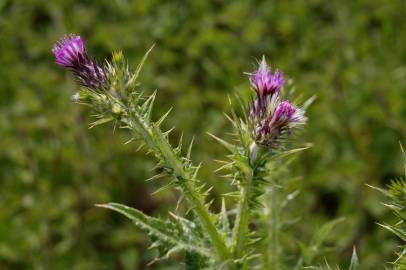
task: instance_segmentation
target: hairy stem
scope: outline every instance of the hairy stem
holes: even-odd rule
[[[246,243],[246,239],[248,235],[249,213],[249,198],[251,191],[252,179],[252,175],[246,178],[246,182],[241,187],[241,193],[236,220],[236,224],[234,228],[233,236],[234,240],[234,254],[235,258],[241,258],[244,254],[245,247]]]
[[[150,148],[164,160],[167,166],[173,170],[173,174],[180,182],[188,202],[195,212],[201,222],[204,229],[209,236],[218,255],[221,260],[227,260],[231,259],[231,256],[223,238],[218,231],[211,217],[204,204],[202,197],[198,194],[196,194],[192,174],[185,169],[181,161],[179,161],[161,130],[155,125],[151,125],[140,116],[136,115],[130,120],[130,124],[134,132],[142,136]]]

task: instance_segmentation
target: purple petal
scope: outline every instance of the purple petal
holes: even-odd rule
[[[278,69],[273,74],[270,68],[266,62],[265,58],[264,56],[257,70],[252,73],[250,79],[251,84],[259,96],[264,97],[262,96],[272,95],[279,92],[285,82],[283,75]]]
[[[73,62],[79,58],[79,56],[85,54],[85,47],[82,39],[78,36],[74,34],[68,35],[70,36],[65,36],[56,43],[53,48],[52,51],[55,57],[56,63],[61,66],[68,67],[72,66]]]
[[[293,116],[297,109],[296,107],[295,107],[287,101],[284,101],[280,103],[276,109],[274,114],[274,118],[276,123],[285,123],[291,120]]]

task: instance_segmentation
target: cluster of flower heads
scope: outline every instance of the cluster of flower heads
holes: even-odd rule
[[[271,68],[267,64],[265,58],[263,58],[257,70],[250,74],[251,87],[256,91],[256,97],[251,105],[250,110],[249,118],[252,129],[253,138],[257,144],[269,147],[275,147],[279,144],[280,140],[283,136],[291,133],[292,128],[300,126],[304,124],[306,119],[302,110],[296,107],[286,100],[282,101],[280,97],[280,91],[285,83],[284,75],[276,69],[272,74]]]
[[[58,41],[54,46],[52,50],[56,60],[56,64],[68,69],[73,72],[81,85],[95,90],[104,85],[107,80],[105,69],[103,65],[98,64],[95,60],[88,56],[84,43],[80,36],[70,34],[69,36],[65,36]]]
[[[251,87],[256,91],[256,97],[250,107],[249,119],[253,138],[257,144],[269,147],[276,147],[279,143],[281,138],[286,134],[290,134],[292,128],[300,126],[304,124],[306,119],[302,110],[294,106],[288,101],[281,101],[280,96],[280,91],[285,83],[284,75],[278,70],[272,71],[263,58],[257,70],[250,74]],[[63,36],[55,45],[52,50],[56,60],[56,64],[70,70],[76,77],[81,85],[93,90],[98,90],[107,84],[107,75],[105,66],[98,63],[88,55],[83,41],[80,36],[73,34]]]

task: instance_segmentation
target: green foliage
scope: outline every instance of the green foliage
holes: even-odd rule
[[[135,224],[148,231],[152,235],[159,240],[154,242],[153,246],[157,247],[166,257],[172,250],[181,248],[189,252],[199,253],[207,257],[206,262],[210,260],[213,255],[219,263],[224,264],[232,259],[222,236],[213,223],[214,218],[209,209],[210,203],[204,202],[209,190],[198,180],[197,176],[200,166],[194,166],[190,158],[192,143],[188,148],[187,156],[182,157],[182,137],[177,147],[173,148],[169,142],[169,135],[172,129],[162,133],[160,126],[168,115],[169,111],[157,121],[151,120],[156,93],[148,97],[144,97],[142,93],[136,89],[138,76],[143,65],[152,47],[144,57],[134,73],[130,71],[121,53],[114,53],[111,63],[107,62],[106,74],[109,82],[102,86],[94,89],[83,87],[76,101],[80,104],[89,105],[96,113],[97,121],[92,126],[107,122],[115,119],[115,125],[123,129],[128,129],[132,135],[131,140],[141,140],[141,147],[145,145],[149,153],[153,153],[158,162],[155,168],[163,172],[151,178],[159,178],[165,175],[169,175],[172,181],[163,188],[176,187],[181,191],[181,198],[186,198],[190,208],[195,213],[196,219],[202,227],[202,233],[206,234],[212,243],[216,253],[210,254],[202,248],[192,245],[206,241],[191,232],[192,228],[197,226],[194,222],[178,217],[182,224],[189,225],[183,228],[183,238],[189,238],[193,241],[189,246],[175,241],[176,237],[180,237],[180,233],[175,233],[172,224],[156,219],[148,218],[135,210],[129,212],[129,208],[110,204],[103,206],[119,212],[134,220]],[[190,260],[191,254],[186,257],[188,262],[196,263],[196,260]],[[169,227],[167,231],[163,231],[163,227]]]
[[[385,203],[385,206],[391,209],[394,213],[398,219],[395,225],[380,224],[381,226],[389,230],[396,235],[406,243],[406,180],[395,180],[390,183],[387,190],[384,194],[390,199],[390,203]]]
[[[325,255],[331,263],[347,270],[353,244],[357,246],[363,269],[377,269],[383,262],[395,260],[393,253],[398,245],[398,239],[374,224],[376,220],[392,224],[390,210],[379,205],[379,193],[365,190],[364,183],[384,187],[389,180],[404,174],[400,169],[395,141],[405,139],[405,73],[406,37],[401,26],[405,24],[405,2],[373,0],[349,1],[241,1],[226,2],[198,0],[186,4],[182,1],[142,1],[0,0],[0,97],[0,200],[3,206],[0,212],[0,269],[178,269],[182,267],[172,260],[148,266],[155,251],[146,250],[148,241],[122,219],[117,219],[115,214],[92,207],[97,202],[119,201],[155,216],[167,212],[168,206],[176,203],[172,191],[167,190],[150,197],[150,192],[162,186],[157,182],[144,183],[154,170],[150,160],[130,144],[124,145],[129,135],[117,129],[113,136],[109,125],[88,132],[84,119],[87,110],[73,105],[67,100],[77,89],[71,78],[53,65],[50,47],[65,32],[76,32],[86,39],[90,51],[99,59],[110,56],[110,51],[120,48],[125,52],[130,66],[135,67],[147,48],[156,42],[156,49],[143,73],[142,80],[145,89],[160,89],[154,112],[156,119],[176,104],[163,128],[176,126],[171,139],[178,142],[183,129],[186,142],[196,137],[192,160],[205,163],[199,174],[201,179],[213,179],[212,171],[217,166],[210,158],[222,159],[224,150],[204,135],[207,131],[222,137],[231,127],[221,114],[228,109],[227,96],[238,90],[244,97],[248,92],[248,85],[242,73],[251,70],[255,59],[265,54],[274,66],[282,69],[289,78],[294,78],[296,87],[307,96],[317,95],[317,100],[307,113],[311,119],[301,140],[315,143],[313,147],[299,156],[284,174],[284,179],[293,179],[286,187],[286,194],[300,190],[296,197],[283,212],[286,223],[295,221],[296,227],[283,225],[280,240],[288,254],[298,254],[298,246],[290,237],[300,235],[304,243],[310,243],[315,229],[328,220],[342,216],[346,218],[326,240],[328,246],[337,245]],[[220,193],[233,191],[228,182],[213,180],[208,184],[216,184],[209,198],[213,211],[221,208]],[[235,214],[227,206],[229,218]]]
[[[290,267],[278,257],[283,256],[279,235],[281,231],[281,215],[284,205],[278,198],[283,198],[283,194],[277,189],[286,185],[282,179],[275,180],[270,186],[269,175],[271,166],[286,168],[288,164],[281,159],[306,149],[306,147],[290,150],[286,140],[279,140],[277,148],[259,145],[251,135],[253,127],[247,116],[247,105],[237,96],[243,117],[239,117],[232,108],[231,117],[227,116],[234,129],[234,143],[230,143],[211,134],[210,135],[227,149],[230,153],[219,170],[228,169],[231,173],[226,175],[237,187],[237,191],[233,193],[236,203],[236,216],[231,234],[227,210],[223,199],[221,213],[214,215],[206,202],[210,189],[205,189],[205,184],[201,184],[197,177],[200,166],[193,166],[190,158],[192,143],[188,148],[187,155],[182,157],[182,136],[177,147],[173,148],[169,140],[169,135],[173,128],[166,132],[161,132],[161,125],[168,115],[169,111],[157,121],[151,120],[156,93],[145,97],[139,89],[138,76],[151,48],[146,54],[134,73],[129,69],[121,53],[114,53],[111,62],[106,61],[106,70],[107,82],[99,87],[83,87],[75,99],[77,103],[89,106],[95,113],[97,120],[91,127],[114,120],[115,127],[129,130],[132,136],[131,140],[141,141],[140,147],[145,145],[149,153],[153,153],[157,161],[156,168],[161,172],[154,179],[167,175],[171,180],[164,188],[174,187],[180,191],[181,199],[185,198],[193,214],[191,220],[171,214],[178,222],[177,224],[148,216],[139,211],[124,205],[113,203],[97,205],[114,210],[131,219],[135,225],[144,230],[150,235],[153,247],[157,248],[160,256],[168,258],[171,253],[180,250],[185,251],[185,268],[204,269],[227,269],[231,270],[256,268],[267,269],[280,269]],[[333,220],[319,229],[308,247],[302,245],[302,254],[295,268],[301,267],[303,263],[310,264],[316,255],[320,255],[319,249],[331,231],[340,220]],[[271,231],[251,229],[250,224],[258,220],[257,227],[266,227],[268,222],[271,221]],[[266,204],[261,203],[262,196],[269,187],[271,191],[271,200]],[[257,232],[262,232],[266,245],[257,244],[261,239]],[[350,268],[355,268],[357,263],[354,255]],[[310,104],[312,100],[307,100],[305,108]],[[270,217],[265,213],[267,210],[271,212]],[[293,200],[288,194],[286,200]],[[217,215],[217,222],[213,221]],[[179,200],[178,205],[183,201]]]
[[[386,196],[389,201],[383,204],[392,211],[396,218],[393,224],[384,223],[378,224],[388,230],[394,234],[401,239],[402,243],[399,248],[398,257],[393,263],[393,269],[397,270],[406,269],[406,262],[405,258],[406,248],[406,164],[405,153],[401,145],[402,151],[402,155],[404,159],[405,173],[405,178],[399,179],[394,180],[388,185],[387,190],[381,190]]]
[[[316,256],[318,256],[323,253],[322,252],[322,246],[324,242],[328,237],[329,235],[333,234],[333,229],[340,223],[344,220],[343,218],[339,218],[331,221],[325,224],[319,228],[315,230],[315,233],[309,245],[308,246],[303,244],[301,244],[301,251],[303,255],[303,260],[305,265],[311,265]],[[303,265],[301,261],[299,265]],[[354,251],[355,253],[355,248]]]
[[[355,270],[359,269],[359,262],[358,257],[356,251],[355,247],[353,250],[350,263],[348,270]],[[309,269],[326,270],[340,270],[340,267],[338,266],[332,267],[327,263],[329,262],[325,262],[325,265],[317,267],[307,267],[304,269]]]

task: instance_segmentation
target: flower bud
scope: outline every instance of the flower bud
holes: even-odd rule
[[[117,115],[121,114],[122,111],[121,107],[118,103],[114,103],[112,107],[112,113]]]

